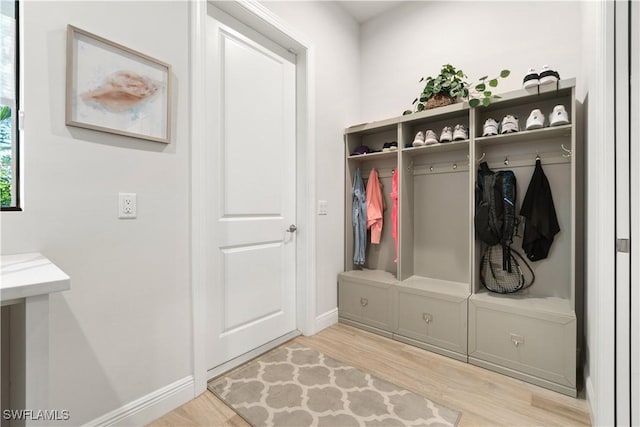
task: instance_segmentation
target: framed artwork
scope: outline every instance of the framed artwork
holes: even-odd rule
[[[171,66],[163,62],[70,25],[67,29],[66,117],[66,125],[133,137],[163,143],[170,143]]]

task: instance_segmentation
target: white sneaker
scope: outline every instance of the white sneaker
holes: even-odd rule
[[[550,126],[556,126],[565,125],[570,123],[567,111],[563,105],[556,105],[553,110],[549,117]]]
[[[501,134],[517,132],[519,131],[519,123],[517,117],[516,117],[512,115],[506,115],[503,119],[501,125]]]
[[[455,126],[453,133],[453,138],[455,141],[468,139],[468,133],[464,125],[460,124],[459,124]]]
[[[534,68],[530,68],[525,76],[523,80],[523,88],[527,88],[534,87],[540,84],[539,77],[540,76],[536,73]]]
[[[498,123],[492,118],[488,118],[485,122],[483,128],[483,132],[482,136],[487,136],[498,135]]]
[[[423,146],[425,145],[425,136],[423,132],[421,131],[419,131],[415,136],[414,140],[412,144],[414,147]]]
[[[556,71],[551,70],[548,66],[549,65],[544,65],[539,75],[539,81],[541,85],[553,83],[557,82],[560,78],[559,73]]]
[[[540,109],[535,109],[531,111],[530,115],[527,120],[526,125],[526,130],[530,130],[539,129],[544,126],[544,116]]]
[[[425,134],[425,145],[431,145],[436,144],[438,143],[438,139],[436,133],[431,130],[427,130]]]
[[[450,126],[445,126],[442,130],[439,141],[440,143],[447,142],[451,142],[453,137],[452,130]]]

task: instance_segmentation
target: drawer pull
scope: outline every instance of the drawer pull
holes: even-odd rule
[[[432,319],[432,315],[426,312],[422,314],[422,318],[427,324],[431,323]]]
[[[362,307],[366,307],[368,304],[368,299],[363,297],[360,299],[360,303]]]
[[[512,341],[515,346],[516,347],[520,347],[518,346],[525,343],[525,338],[522,336],[515,334],[510,334],[511,341]]]

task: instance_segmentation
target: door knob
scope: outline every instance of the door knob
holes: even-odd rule
[[[297,229],[296,225],[293,224],[292,223],[286,231],[290,233],[296,232],[297,230]]]

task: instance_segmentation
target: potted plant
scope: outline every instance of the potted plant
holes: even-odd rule
[[[493,94],[491,89],[497,87],[499,78],[505,78],[509,76],[510,70],[502,70],[498,77],[490,79],[486,76],[482,77],[474,86],[466,80],[469,79],[462,70],[456,68],[450,64],[444,64],[440,70],[440,74],[435,77],[424,77],[419,80],[426,83],[421,94],[412,102],[415,106],[415,110],[406,110],[403,114],[410,114],[428,109],[451,104],[459,100],[467,100],[472,108],[481,105],[488,106],[493,98],[499,98],[499,96]]]

